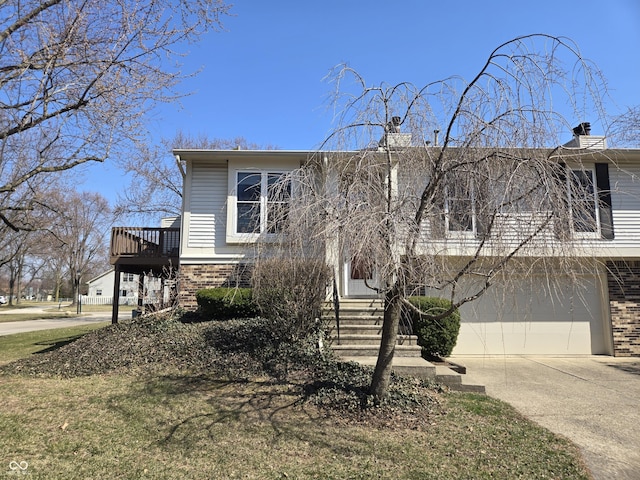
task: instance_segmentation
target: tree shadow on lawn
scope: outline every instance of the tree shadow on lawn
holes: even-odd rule
[[[267,379],[249,380],[245,379],[231,380],[224,380],[208,374],[190,375],[175,374],[149,377],[145,379],[139,390],[131,393],[131,400],[141,393],[151,398],[166,398],[169,404],[177,406],[173,413],[178,413],[178,418],[168,425],[158,418],[165,425],[160,429],[167,433],[157,442],[162,446],[178,446],[183,449],[188,445],[195,445],[206,436],[210,442],[218,442],[220,429],[235,423],[241,423],[245,425],[267,425],[278,435],[289,429],[292,414],[302,419],[313,419],[317,416],[302,405],[301,398],[301,386],[290,383]],[[115,409],[123,404],[122,399],[113,398],[110,403]],[[190,405],[184,416],[180,410],[183,406],[180,397]]]
[[[335,426],[333,417],[329,412],[308,404],[303,383],[283,382],[271,379],[239,380],[221,380],[209,375],[183,376],[177,375],[149,379],[144,390],[151,393],[192,396],[205,395],[206,409],[199,403],[191,413],[162,430],[166,432],[157,444],[162,447],[176,447],[182,449],[201,448],[203,439],[212,444],[240,441],[245,437],[261,436],[260,429],[264,427],[273,433],[268,436],[273,440],[281,437],[286,441],[310,443],[313,447],[333,451],[336,455],[345,453],[332,441],[336,439],[326,432]]]
[[[46,348],[33,352],[34,355],[38,355],[43,354],[57,350],[65,346],[74,342],[84,336],[87,333],[83,333],[74,335],[49,341],[40,341],[33,344],[33,345],[38,346],[45,346]]]

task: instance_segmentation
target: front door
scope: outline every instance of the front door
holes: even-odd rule
[[[374,289],[377,285],[377,281],[374,268],[368,263],[361,259],[355,258],[345,262],[344,267],[344,280],[345,290],[344,295],[347,297],[358,297],[362,298],[371,297],[376,297],[377,293]]]

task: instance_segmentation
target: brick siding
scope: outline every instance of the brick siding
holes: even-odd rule
[[[196,292],[204,288],[223,287],[250,287],[251,266],[246,264],[219,264],[217,265],[181,265],[180,270],[180,277],[178,295],[180,306],[191,311],[197,309]]]
[[[608,275],[609,304],[611,317],[614,351],[614,356],[627,357],[634,356],[640,356],[640,262],[627,262],[618,261],[607,263]]]

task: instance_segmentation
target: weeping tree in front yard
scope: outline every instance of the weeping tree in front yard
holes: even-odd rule
[[[385,302],[381,345],[369,392],[379,400],[387,393],[402,309],[415,308],[407,301],[410,295],[429,293],[450,299],[451,310],[421,313],[434,323],[464,304],[478,299],[496,283],[508,287],[513,271],[555,272],[549,283],[560,274],[578,277],[581,264],[572,260],[578,242],[565,240],[588,236],[600,228],[594,215],[593,179],[582,169],[583,150],[558,147],[572,138],[572,128],[587,119],[605,130],[601,101],[605,86],[597,69],[583,58],[571,40],[545,35],[531,35],[510,40],[494,50],[476,76],[469,82],[455,76],[419,87],[410,83],[371,85],[348,66],[338,66],[333,73],[338,126],[315,156],[293,176],[293,200],[288,211],[284,243],[288,255],[304,255],[309,244],[324,244],[323,254],[330,264],[349,262],[361,272],[367,286]]]

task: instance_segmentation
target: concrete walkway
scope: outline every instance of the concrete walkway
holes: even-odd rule
[[[640,358],[618,358],[597,356],[573,358],[539,357],[511,357],[491,358],[455,356],[453,360],[467,367],[467,382],[485,385],[487,394],[511,404],[523,414],[548,429],[569,439],[581,448],[586,462],[596,480],[609,480],[614,479],[635,480],[640,479]]]

